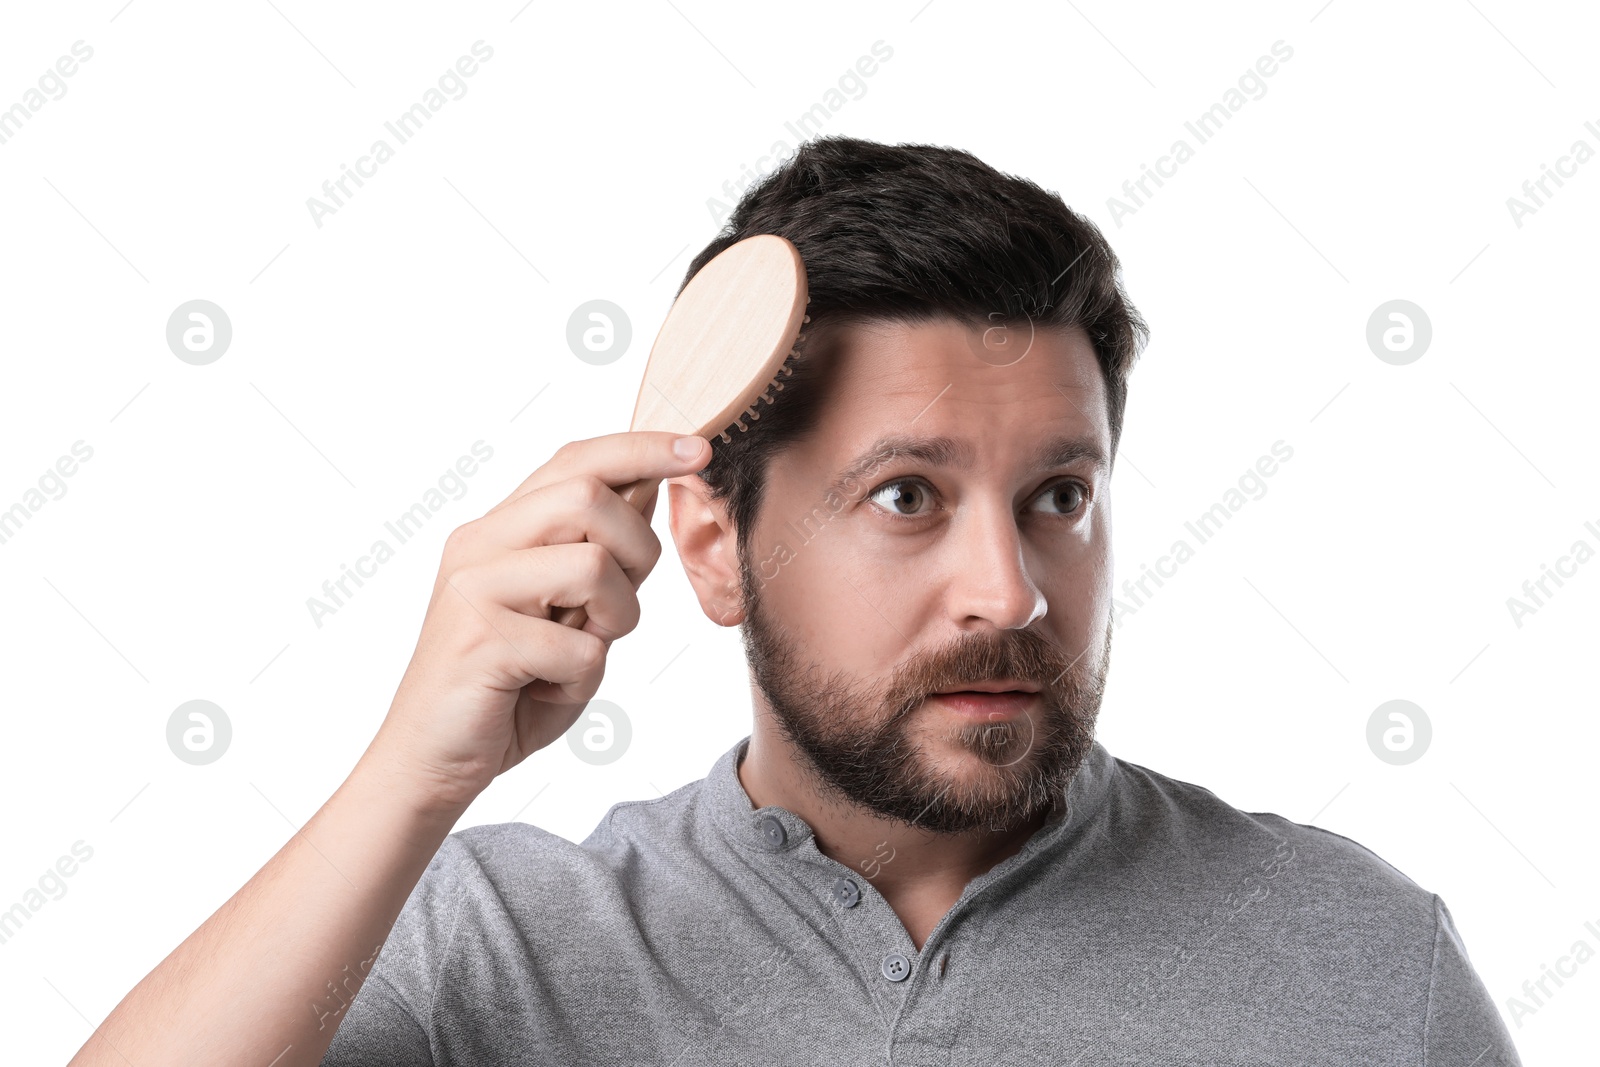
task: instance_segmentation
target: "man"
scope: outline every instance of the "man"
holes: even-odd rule
[[[693,261],[688,277],[735,239],[774,232],[794,240],[807,265],[813,324],[778,401],[732,443],[667,459],[667,435],[613,435],[567,446],[495,510],[453,534],[416,656],[364,763],[306,829],[327,866],[351,869],[353,888],[290,847],[126,1000],[103,1029],[140,1050],[193,1048],[153,1038],[157,1010],[245,985],[214,959],[268,956],[264,990],[249,1021],[205,1019],[210,1047],[337,1067],[373,1064],[1347,1064],[1482,1067],[1520,1062],[1442,901],[1353,841],[1270,814],[1241,813],[1202,788],[1115,758],[1094,737],[1111,637],[1111,477],[1132,365],[1146,335],[1102,234],[1049,193],[955,150],[830,138],[812,142],[744,197],[725,232]],[[635,592],[660,546],[610,488],[644,475],[668,478],[671,535],[702,609],[715,623],[742,626],[753,686],[753,731],[694,782],[661,799],[618,804],[580,846],[525,823],[447,830],[488,780],[563,734],[598,685],[609,642],[637,624]],[[561,633],[550,611],[583,602],[591,622]],[[311,987],[299,1017],[278,1007]]]

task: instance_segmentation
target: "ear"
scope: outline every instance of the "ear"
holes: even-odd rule
[[[728,516],[724,501],[713,498],[710,488],[696,474],[666,480],[669,503],[669,528],[688,577],[705,615],[719,626],[733,626],[742,622],[744,615],[741,597],[735,531]]]

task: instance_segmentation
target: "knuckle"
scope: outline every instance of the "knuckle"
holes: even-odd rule
[[[461,567],[453,577],[458,587],[476,604],[481,605],[485,592],[491,589],[490,572],[485,563],[476,561]]]
[[[608,648],[607,643],[596,635],[583,631],[573,631],[579,634],[580,640],[575,660],[580,673],[587,674],[604,666]]]
[[[480,612],[487,608],[486,582],[482,566],[473,564],[457,568],[446,579],[453,592],[452,596],[456,603],[458,614],[464,614],[468,625],[477,625],[481,620]]]
[[[578,566],[580,575],[587,585],[597,585],[604,577],[608,571],[611,559],[609,551],[601,544],[586,541],[578,543],[575,548],[578,558]]]
[[[632,632],[640,622],[641,616],[641,609],[637,596],[631,594],[624,599],[622,607],[623,611],[622,630],[624,634]]]
[[[608,598],[605,603],[604,619],[596,619],[591,611],[590,618],[594,625],[604,631],[604,640],[611,641],[631,633],[636,627],[640,619],[640,611],[637,599],[629,593],[622,593],[613,598]]]
[[[470,555],[472,547],[476,542],[478,533],[472,521],[455,528],[447,535],[444,545],[444,554],[446,559],[455,560],[463,559]]]
[[[585,473],[570,480],[570,492],[576,507],[590,509],[600,506],[610,492],[610,488],[597,476]]]

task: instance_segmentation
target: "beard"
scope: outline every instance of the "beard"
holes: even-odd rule
[[[777,726],[796,754],[799,767],[824,796],[933,833],[957,833],[982,828],[998,831],[1020,826],[1064,800],[1066,788],[1091,749],[1108,665],[1112,626],[1109,618],[1098,657],[1089,649],[1070,657],[1038,630],[1025,629],[966,634],[945,646],[905,659],[883,683],[871,684],[801,659],[798,646],[763,609],[758,588],[747,568],[741,568],[745,615],[742,637],[754,682],[765,697]],[[1002,678],[1034,682],[1041,687],[1030,713],[990,721],[960,720],[931,705],[918,717],[929,694]],[[939,770],[951,760],[934,751],[941,742],[957,751],[957,769]],[[975,760],[981,765],[975,774],[967,769]]]

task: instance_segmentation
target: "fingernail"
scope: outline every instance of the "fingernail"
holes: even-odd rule
[[[695,459],[700,453],[703,439],[697,436],[685,436],[677,439],[672,446],[676,457],[685,460]]]

